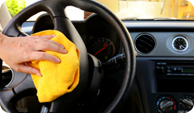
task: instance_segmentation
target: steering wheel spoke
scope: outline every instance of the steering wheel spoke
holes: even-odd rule
[[[16,108],[15,107],[15,103],[22,98],[26,96],[33,95],[33,96],[36,95],[36,90],[34,86],[33,82],[30,75],[27,75],[18,85],[12,88],[8,88],[3,86],[4,85],[1,85],[0,92],[1,97],[0,102],[3,107],[5,110],[13,113],[17,112]],[[20,76],[19,72],[16,76]],[[7,107],[4,107],[5,106]]]
[[[6,87],[0,89],[0,91],[1,98],[2,98],[4,99],[0,99],[1,106],[7,111],[13,112],[17,112],[16,107],[15,109],[15,104],[17,100],[17,98],[12,89],[10,88],[4,88]],[[4,107],[5,106],[7,107]]]
[[[25,75],[27,76],[17,85],[13,88],[14,91],[16,95],[20,97],[21,98],[27,96],[35,96],[37,91],[36,90],[34,84],[32,80],[31,75],[27,74],[29,75]]]

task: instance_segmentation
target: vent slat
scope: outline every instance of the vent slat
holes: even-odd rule
[[[141,43],[145,45],[146,46],[150,46],[148,47],[153,48],[153,45],[148,42],[145,41],[141,39],[137,40],[140,42],[138,43]]]
[[[150,43],[155,43],[154,40],[150,39],[150,36],[145,36],[144,34],[142,37],[148,40],[149,40]]]
[[[141,48],[141,50],[149,52],[149,49],[144,47],[144,46],[138,44],[137,46],[140,48]]]
[[[148,34],[143,34],[139,35],[136,39],[136,42],[135,42],[137,50],[142,53],[149,53],[153,50],[155,46],[155,42],[154,37]]]

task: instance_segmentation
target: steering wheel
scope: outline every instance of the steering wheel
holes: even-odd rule
[[[80,80],[79,84],[73,92],[64,95],[55,100],[51,103],[50,112],[65,112],[69,110],[73,104],[80,96],[85,90],[87,85],[89,68],[87,52],[85,45],[82,40],[82,39],[73,25],[64,12],[64,8],[68,6],[73,6],[81,9],[87,11],[96,13],[102,17],[114,28],[118,35],[122,43],[125,53],[126,58],[125,61],[126,62],[125,67],[125,71],[123,81],[118,93],[112,102],[103,112],[113,112],[117,110],[124,104],[128,97],[131,86],[135,75],[136,59],[134,49],[133,42],[127,30],[120,20],[109,10],[105,7],[97,2],[92,0],[42,0],[29,6],[16,15],[6,26],[2,33],[8,36],[16,37],[21,36],[25,36],[25,33],[22,32],[21,27],[22,23],[24,22],[33,15],[41,11],[46,11],[51,17],[54,24],[54,29],[60,31],[65,34],[68,39],[69,39],[76,45],[80,52]],[[14,104],[23,97],[31,95],[36,95],[36,90],[30,75],[27,74],[25,78],[17,85],[11,89],[4,87],[2,81],[2,76],[0,82],[0,102],[3,108],[8,112],[12,113],[17,112]],[[18,75],[17,74],[16,79]]]

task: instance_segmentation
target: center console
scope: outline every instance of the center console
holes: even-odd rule
[[[139,85],[140,90],[144,108],[146,113],[186,113],[192,109],[194,105],[194,59],[190,58],[186,59],[181,58],[150,58],[140,57],[138,58],[137,59],[137,71],[136,75],[137,81]]]
[[[192,95],[187,94],[187,92],[191,92],[194,93],[194,90],[191,88],[194,82],[194,62],[189,62],[173,61],[169,61],[157,62],[156,60],[156,78],[157,88],[157,92],[184,93],[186,93],[185,94],[178,98],[175,98],[172,93],[172,95],[168,95],[160,96],[157,101],[156,104],[156,106],[158,110],[158,112],[162,113],[162,112],[166,113],[171,112],[175,112],[178,110],[178,113],[190,111],[193,107],[194,99]]]

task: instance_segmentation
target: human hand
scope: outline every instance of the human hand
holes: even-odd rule
[[[20,72],[32,74],[37,74],[35,75],[41,76],[41,74],[39,70],[33,67],[24,64],[31,61],[42,60],[47,60],[56,63],[60,63],[60,59],[54,56],[44,52],[47,51],[53,51],[58,52],[64,54],[68,53],[67,52],[62,45],[58,43],[51,40],[54,36],[55,35],[41,36],[36,36],[18,37],[9,37],[4,35],[0,33],[0,58],[7,64],[12,68],[17,71]]]

